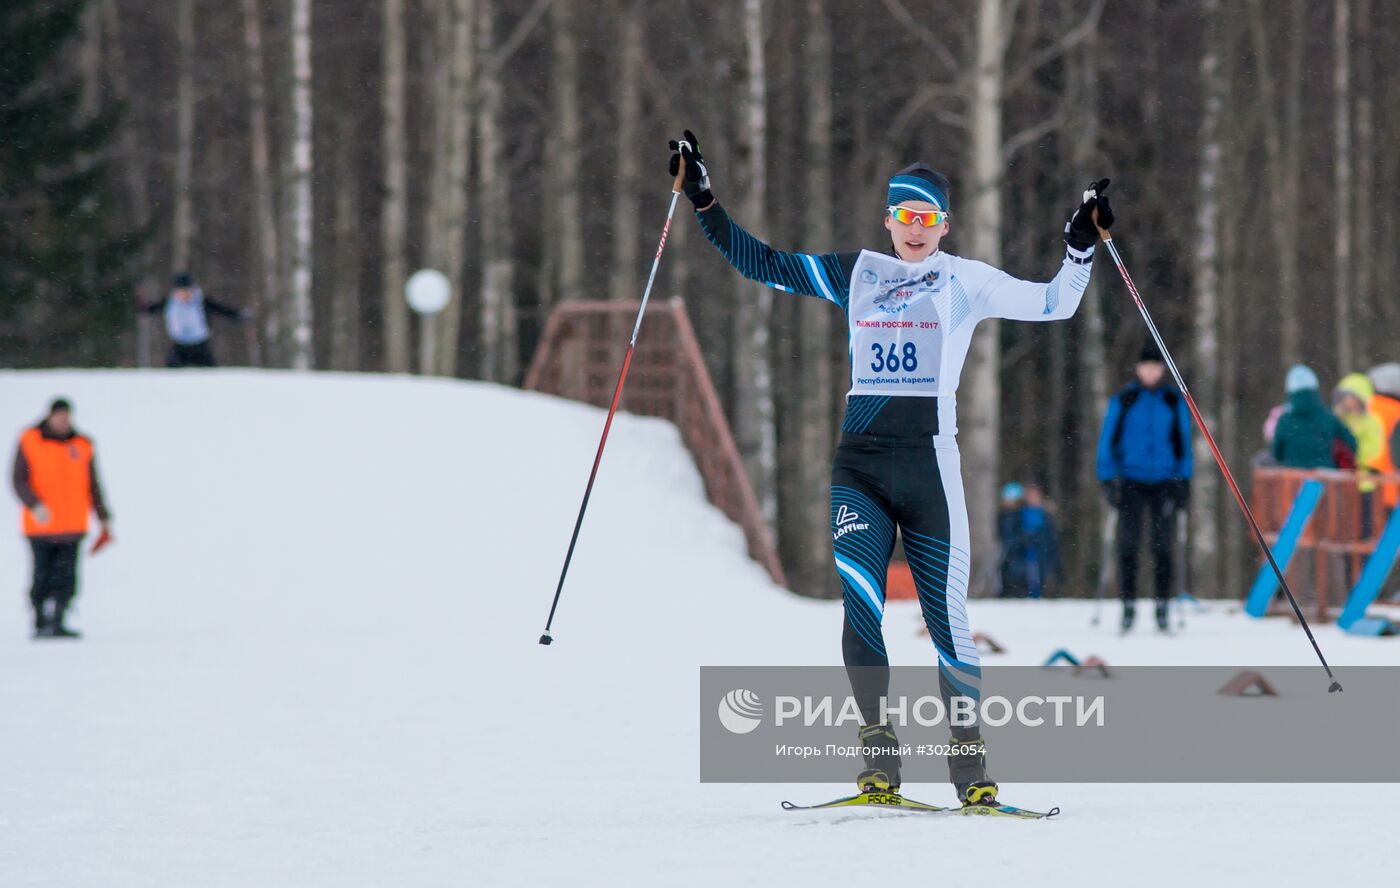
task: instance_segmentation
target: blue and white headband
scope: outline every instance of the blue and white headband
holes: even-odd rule
[[[888,180],[887,206],[895,206],[906,201],[922,201],[932,203],[940,210],[949,212],[949,186],[946,177],[919,162],[901,171]]]

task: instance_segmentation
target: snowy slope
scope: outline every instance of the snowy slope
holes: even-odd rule
[[[84,591],[74,623],[89,634],[80,644],[30,643],[24,594],[29,558],[15,528],[0,535],[0,576],[11,591],[0,612],[0,886],[198,886],[638,885],[848,885],[871,877],[897,884],[1015,879],[1025,884],[1310,884],[1338,873],[1337,858],[1373,847],[1400,794],[1393,785],[1347,790],[1347,813],[1302,817],[1300,807],[1334,797],[1326,787],[1024,786],[1004,789],[1018,804],[1064,806],[1064,816],[1046,823],[782,814],[779,798],[819,798],[844,788],[698,784],[697,666],[838,662],[840,605],[805,601],[773,587],[743,552],[742,534],[711,506],[672,426],[624,415],[616,424],[549,649],[536,645],[603,418],[599,410],[486,385],[398,378],[221,371],[0,373],[0,420],[16,435],[59,392],[75,400],[77,424],[96,438],[119,544],[84,564]],[[1002,662],[1036,662],[1066,643],[1121,663],[1308,663],[1311,653],[1295,628],[1213,610],[1175,640],[1089,629],[1089,606],[974,603],[971,620],[1010,648]],[[1318,634],[1334,663],[1400,663],[1395,641],[1350,639],[1325,626]],[[913,606],[893,604],[886,623],[895,662],[931,662]],[[946,787],[924,787],[924,798],[945,800]]]

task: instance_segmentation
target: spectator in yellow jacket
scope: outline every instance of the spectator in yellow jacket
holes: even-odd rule
[[[1333,394],[1333,404],[1336,414],[1352,433],[1357,442],[1356,469],[1359,477],[1358,486],[1362,497],[1361,536],[1368,539],[1373,533],[1372,499],[1378,483],[1370,478],[1376,473],[1375,465],[1386,449],[1382,421],[1368,410],[1375,391],[1366,374],[1350,373],[1342,379]]]
[[[1374,389],[1368,377],[1361,373],[1350,373],[1342,379],[1333,393],[1333,411],[1352,433],[1357,443],[1355,458],[1358,473],[1371,473],[1375,471],[1375,465],[1385,450],[1384,432],[1381,420],[1369,411],[1369,404],[1374,395]],[[1360,486],[1363,491],[1375,490],[1375,482],[1363,479]]]

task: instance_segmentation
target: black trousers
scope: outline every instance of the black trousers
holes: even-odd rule
[[[30,541],[33,554],[34,573],[30,596],[36,614],[43,615],[46,600],[55,601],[55,613],[60,614],[68,607],[76,593],[78,552],[81,540],[59,540],[31,537]]]
[[[188,366],[211,367],[215,366],[215,362],[208,340],[204,342],[186,345],[173,343],[167,359],[167,367],[174,368]]]
[[[1124,481],[1122,490],[1117,537],[1121,599],[1134,602],[1137,597],[1137,582],[1142,521],[1145,513],[1148,519],[1150,542],[1154,564],[1155,597],[1160,601],[1169,599],[1172,579],[1172,533],[1176,511],[1171,482],[1148,484]]]
[[[971,572],[969,532],[957,445],[952,437],[900,438],[842,434],[834,459],[831,494],[831,526],[836,564],[842,582],[845,615],[842,648],[855,699],[867,724],[880,722],[879,699],[888,692],[889,670],[882,630],[887,571],[898,530],[918,594],[922,613],[938,658],[941,695],[980,698],[980,659],[967,622],[966,599]]]

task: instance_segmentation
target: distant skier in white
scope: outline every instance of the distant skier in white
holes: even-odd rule
[[[188,272],[180,272],[173,277],[170,295],[141,309],[148,314],[163,314],[167,331],[171,341],[171,349],[167,359],[167,366],[173,368],[189,366],[212,367],[216,364],[210,345],[211,334],[207,314],[211,313],[246,324],[251,318],[245,311],[225,305],[207,297]]]
[[[1030,321],[1064,320],[1074,315],[1088,282],[1097,234],[1092,214],[1105,229],[1114,221],[1103,178],[1091,184],[1064,230],[1066,253],[1057,274],[1047,284],[1019,280],[987,264],[941,252],[940,241],[950,231],[950,183],[944,175],[919,162],[889,178],[884,222],[893,250],[816,253],[780,252],[740,228],[715,198],[696,138],[687,130],[683,141],[672,141],[671,176],[685,160],[684,192],[694,205],[702,230],[730,263],[745,276],[782,291],[821,298],[842,308],[848,319],[852,376],[841,434],[833,465],[830,512],[836,566],[844,591],[843,657],[863,720],[859,745],[870,751],[856,782],[863,792],[895,792],[900,788],[899,742],[879,705],[889,686],[888,662],[881,629],[888,565],[899,530],[917,589],[923,615],[937,652],[942,698],[965,697],[980,701],[980,660],[965,611],[972,551],[960,469],[955,406],[958,382],[977,322],[989,318]],[[997,805],[997,785],[988,777],[980,729],[975,726],[954,728],[949,774],[963,805]]]

